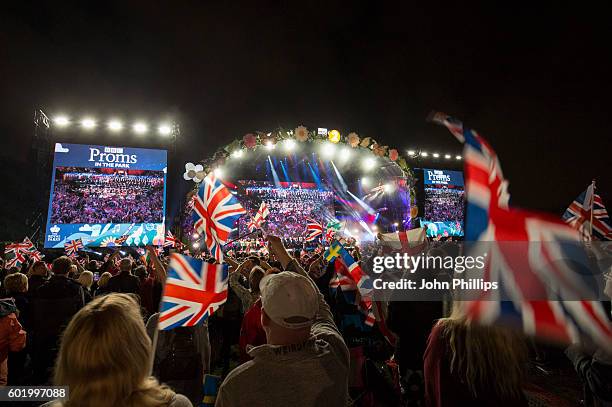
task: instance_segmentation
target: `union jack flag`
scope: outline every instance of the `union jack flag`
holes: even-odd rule
[[[308,220],[307,227],[306,229],[308,234],[305,239],[306,242],[314,241],[317,237],[322,235],[323,233],[323,228],[322,224],[321,224],[315,220],[309,218]]]
[[[460,122],[442,113],[433,115],[433,121],[446,126],[464,144],[467,204],[467,220],[466,235],[469,239],[476,240],[489,249],[484,271],[484,280],[500,282],[500,289],[486,291],[478,300],[465,303],[468,318],[484,324],[504,323],[517,324],[528,334],[566,343],[575,341],[586,336],[603,348],[612,350],[612,326],[599,302],[579,298],[594,298],[591,275],[584,276],[584,270],[579,267],[588,263],[577,232],[553,217],[536,213],[508,208],[507,182],[503,177],[497,155],[485,140],[474,131],[463,127]],[[509,301],[501,301],[503,293]]]
[[[81,239],[76,239],[74,240],[65,242],[65,246],[64,244],[66,254],[70,257],[74,257],[78,254],[77,253],[79,250],[84,248],[84,246]]]
[[[35,246],[28,237],[25,237],[23,241],[19,243],[14,243],[10,244],[5,247],[5,254],[9,257],[6,262],[5,267],[8,268],[15,267],[19,267],[26,261],[28,256],[36,260],[37,254],[44,257],[36,248]]]
[[[31,252],[36,250],[36,248],[29,238],[25,237],[23,241],[19,243],[14,243],[10,244],[5,247],[5,254],[11,254],[24,253]]]
[[[259,209],[255,215],[247,225],[248,229],[252,232],[256,229],[260,229],[265,219],[269,214],[269,210],[268,205],[264,202],[262,202]]]
[[[158,330],[167,330],[183,326],[193,326],[203,321],[207,318],[227,300],[228,274],[226,265],[218,264],[213,264],[175,253],[172,253],[161,305]]]
[[[363,295],[356,282],[353,275],[342,258],[335,258],[334,263],[335,274],[330,281],[329,286],[333,294],[336,290],[340,289],[344,297],[347,302],[358,306],[358,308],[364,316],[364,324],[370,327],[373,326],[376,320],[373,309],[371,296],[369,292]]]
[[[221,263],[223,258],[223,254],[221,246],[227,242],[237,220],[240,216],[246,212],[235,197],[231,193],[215,176],[212,171],[204,180],[199,187],[198,193],[194,201],[194,214],[195,222],[194,226],[196,230],[205,236],[204,241],[208,249],[217,262]]]
[[[45,255],[37,250],[36,251],[30,252],[30,257],[31,257],[33,261],[38,261],[43,260],[41,259],[45,257]]]
[[[172,248],[176,247],[177,241],[177,240],[174,236],[170,230],[169,229],[166,233],[165,242],[164,240],[163,247],[172,247]]]
[[[589,187],[578,196],[567,209],[563,215],[563,219],[567,224],[581,233],[583,240],[588,241],[593,239],[598,240],[612,240],[612,226],[606,209],[600,195],[594,193],[594,182]],[[592,237],[591,234],[591,216],[592,218]]]

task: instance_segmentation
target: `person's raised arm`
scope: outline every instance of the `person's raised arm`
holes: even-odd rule
[[[154,273],[154,278],[159,281],[163,284],[166,280],[166,270],[159,258],[157,254],[152,246],[146,246],[146,248],[152,261]]]

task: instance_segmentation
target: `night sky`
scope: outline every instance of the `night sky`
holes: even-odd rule
[[[0,156],[4,164],[27,161],[31,141],[33,111],[38,106],[51,115],[61,112],[77,116],[87,113],[102,119],[116,113],[126,119],[172,117],[182,124],[176,175],[185,161],[198,161],[245,132],[297,126],[339,128],[344,134],[352,130],[403,150],[420,147],[428,151],[459,152],[461,148],[446,130],[425,122],[429,110],[440,110],[456,116],[488,138],[500,156],[514,205],[550,211],[558,215],[596,176],[605,202],[612,206],[612,182],[609,169],[612,140],[609,123],[612,26],[607,13],[575,3],[570,6],[521,6],[513,1],[472,10],[460,5],[423,8],[422,2],[283,2],[257,1],[240,6],[235,2],[176,1],[172,2],[23,2],[4,5],[0,20]]]

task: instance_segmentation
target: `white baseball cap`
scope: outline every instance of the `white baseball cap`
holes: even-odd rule
[[[307,327],[311,325],[318,310],[318,290],[308,278],[296,273],[287,271],[276,274],[271,274],[266,276],[261,280],[260,285],[262,307],[269,318],[277,324],[286,328],[293,329],[299,329]]]

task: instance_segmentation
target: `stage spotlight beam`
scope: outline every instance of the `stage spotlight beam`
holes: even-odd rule
[[[373,158],[369,157],[365,159],[364,159],[362,163],[362,166],[364,170],[368,171],[373,169],[376,165],[376,160]]]
[[[237,158],[241,158],[243,155],[243,150],[239,149],[236,150],[232,152],[232,157]]]
[[[296,142],[292,139],[286,139],[284,142],[284,147],[286,151],[292,151],[294,150],[296,146]]]

